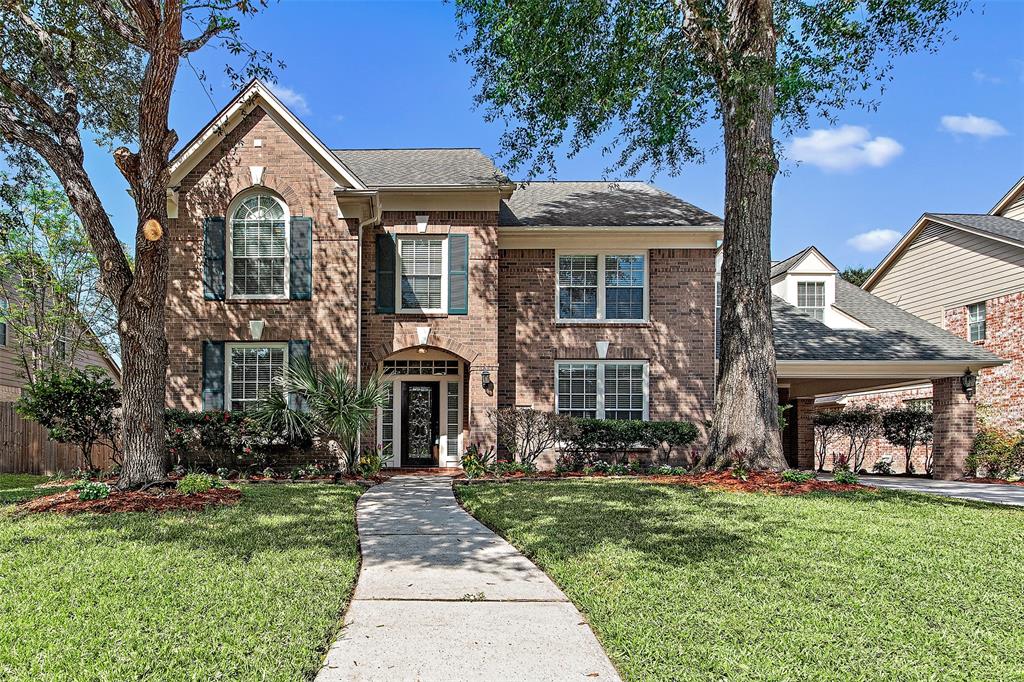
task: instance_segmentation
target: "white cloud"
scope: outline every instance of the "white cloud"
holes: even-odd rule
[[[971,113],[965,116],[947,115],[941,117],[941,125],[943,130],[953,133],[971,135],[982,138],[986,138],[1007,135],[1007,130],[998,122],[992,119],[976,116]]]
[[[848,171],[864,166],[883,167],[903,152],[903,147],[893,138],[878,136],[873,138],[865,127],[845,125],[836,129],[828,130],[813,130],[806,136],[794,138],[789,149],[789,154],[794,160],[810,164],[829,171]]]
[[[271,86],[272,92],[288,107],[295,113],[301,115],[309,115],[311,111],[304,95],[292,89],[282,85],[278,84]]]
[[[980,69],[976,69],[972,72],[972,76],[975,81],[982,83],[996,85],[1000,84],[1004,81],[1001,77],[990,74]]]
[[[847,244],[862,252],[876,252],[889,248],[897,242],[901,238],[901,233],[890,229],[875,229],[858,234],[847,240]]]

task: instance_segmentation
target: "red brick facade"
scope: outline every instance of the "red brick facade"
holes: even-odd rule
[[[363,229],[361,255],[356,221],[338,218],[337,181],[260,108],[254,109],[184,178],[178,193],[179,218],[170,221],[171,256],[167,324],[170,353],[168,406],[195,410],[202,409],[203,341],[250,342],[250,320],[265,320],[262,342],[309,340],[312,357],[327,362],[357,362],[358,304],[362,303],[362,376],[369,376],[390,354],[420,346],[422,329],[429,328],[427,345],[462,360],[462,423],[465,442],[494,440],[486,410],[500,405],[528,405],[553,410],[555,359],[596,359],[595,341],[609,341],[607,358],[646,359],[649,363],[649,410],[651,419],[687,419],[699,425],[712,414],[714,367],[714,284],[715,254],[713,249],[649,249],[649,321],[641,324],[564,324],[555,322],[555,251],[550,249],[499,249],[497,198],[494,211],[389,211],[385,197],[380,224]],[[203,281],[203,222],[207,217],[225,217],[238,194],[253,187],[252,166],[266,168],[261,185],[287,203],[290,215],[313,217],[313,300],[249,301],[205,300]],[[417,234],[417,216],[428,215],[427,234],[469,234],[469,314],[398,314],[377,312],[376,236],[382,232]],[[480,373],[489,372],[493,386],[485,390]]]
[[[168,406],[194,410],[202,408],[202,340],[249,341],[249,320],[263,319],[267,323],[261,341],[311,340],[312,354],[329,362],[355,359],[356,333],[356,230],[352,224],[337,218],[338,205],[333,193],[336,182],[261,109],[256,108],[220,142],[217,148],[188,173],[179,190],[179,218],[170,221],[168,233],[171,243],[167,313],[167,334],[169,349]],[[249,166],[266,167],[262,185],[285,200],[291,214],[314,217],[313,242],[314,291],[312,301],[205,301],[202,278],[204,218],[225,215],[234,196],[253,185]],[[260,148],[253,144],[257,138],[263,142]]]

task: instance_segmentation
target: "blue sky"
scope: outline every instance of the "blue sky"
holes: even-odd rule
[[[1024,1],[972,2],[972,10],[952,24],[957,37],[937,53],[900,57],[877,111],[853,110],[842,112],[835,126],[819,123],[787,144],[791,156],[805,159],[800,165],[786,160],[776,186],[772,255],[782,258],[813,242],[840,267],[875,264],[922,212],[986,212],[1024,172]],[[279,75],[278,93],[323,141],[333,147],[395,147],[468,146],[495,154],[502,124],[485,124],[481,111],[473,110],[469,68],[448,58],[457,41],[452,6],[434,2],[369,2],[285,0],[245,23],[246,35],[255,46],[270,50],[287,64]],[[192,62],[207,73],[214,88],[212,104],[188,66],[183,64],[173,98],[171,124],[183,141],[192,137],[233,95],[222,75],[223,54],[210,46]],[[725,184],[721,154],[715,154],[703,165],[687,167],[678,177],[654,176],[656,185],[721,216]],[[134,209],[107,150],[95,148],[87,154],[91,173],[123,240],[133,241]],[[598,148],[559,162],[558,179],[601,178],[606,164]],[[718,126],[707,131],[708,144],[718,144]]]

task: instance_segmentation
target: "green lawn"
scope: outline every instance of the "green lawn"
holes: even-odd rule
[[[59,491],[59,489],[38,488],[34,487],[52,479],[48,476],[27,474],[0,474],[0,505],[20,502],[37,497]]]
[[[70,517],[46,514],[18,518],[0,513],[0,680],[300,680],[314,674],[338,628],[356,576],[358,555],[354,523],[354,505],[360,489],[345,485],[246,486],[241,504],[200,513],[85,515]]]
[[[621,673],[630,680],[1024,679],[1024,511],[893,492],[788,497],[732,493],[620,481],[574,481],[570,482],[459,486],[456,492],[470,511],[534,559],[583,611]]]

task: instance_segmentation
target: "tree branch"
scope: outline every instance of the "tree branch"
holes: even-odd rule
[[[119,15],[113,6],[104,0],[86,0],[88,4],[98,15],[105,25],[130,44],[142,48],[147,47],[147,37],[144,31],[138,26],[134,26]],[[135,17],[140,20],[141,25],[141,17]]]
[[[180,52],[183,56],[199,50],[209,42],[214,37],[229,27],[219,22],[216,15],[211,13],[207,26],[203,33],[196,37],[191,39],[181,41]]]

